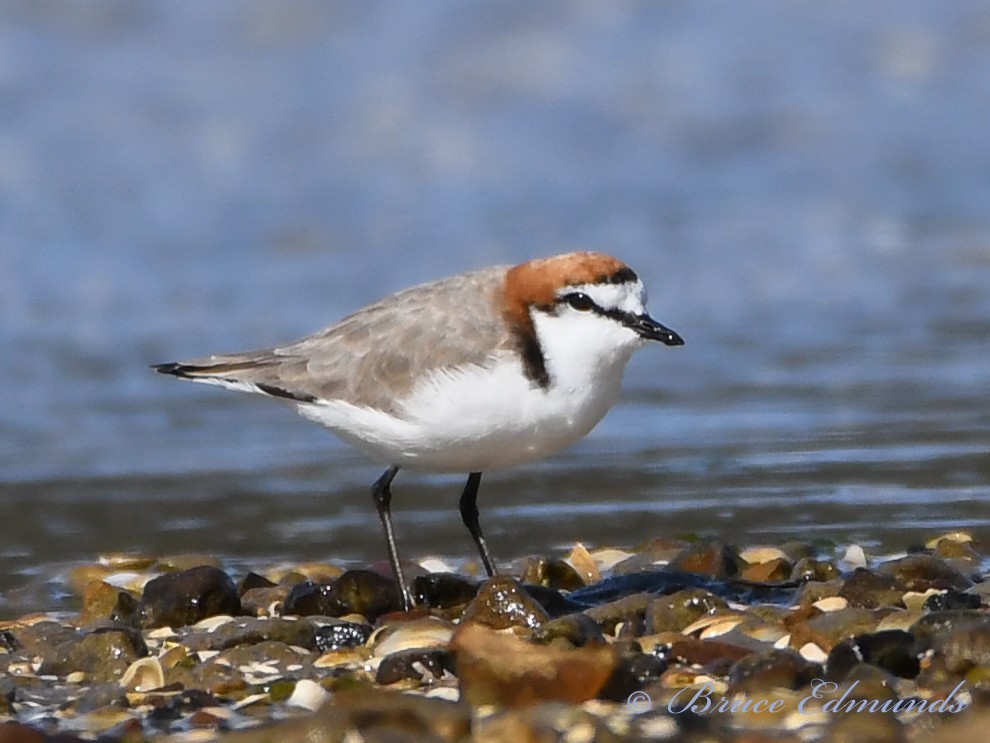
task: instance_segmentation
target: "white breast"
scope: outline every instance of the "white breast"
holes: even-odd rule
[[[485,367],[474,366],[436,374],[417,385],[397,416],[389,415],[373,409],[336,401],[299,405],[300,414],[322,424],[382,463],[436,472],[473,472],[502,468],[542,459],[574,443],[594,427],[616,400],[627,355],[598,374],[585,374],[582,381],[569,374],[567,384],[552,384],[546,390],[535,386],[524,374],[519,357],[506,353]]]

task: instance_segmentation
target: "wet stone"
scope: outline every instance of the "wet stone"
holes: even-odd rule
[[[901,743],[905,743],[907,739],[903,726],[894,716],[886,714],[863,714],[838,715],[831,718],[821,743]]]
[[[39,675],[50,675],[64,676],[72,672],[81,671],[94,680],[117,680],[133,661],[148,654],[147,647],[140,633],[128,628],[105,628],[91,631],[83,635],[61,643],[43,655]]]
[[[682,590],[659,598],[651,602],[646,612],[645,623],[649,633],[658,633],[668,631],[680,631],[703,616],[716,614],[728,610],[724,600],[707,591],[695,588]]]
[[[167,626],[176,627],[193,624],[205,618],[221,614],[240,614],[241,604],[234,584],[231,578],[218,568],[206,564],[173,573],[167,573],[148,582],[145,586],[138,612],[140,625],[144,628],[150,628]]]
[[[672,664],[675,663],[707,669],[712,669],[716,666],[724,666],[722,672],[723,676],[734,663],[750,655],[754,652],[752,647],[745,647],[717,640],[700,640],[693,638],[685,638],[674,641],[659,657],[663,657]]]
[[[639,653],[625,653],[620,657],[614,670],[599,694],[601,699],[619,702],[625,702],[634,692],[642,689],[652,683],[658,681],[668,666],[665,659],[656,655]]]
[[[745,692],[760,693],[773,688],[800,689],[822,676],[823,670],[819,664],[808,661],[796,651],[789,649],[771,649],[748,655],[734,664],[729,671],[729,693]]]
[[[529,559],[523,573],[521,579],[524,584],[538,585],[558,590],[571,591],[581,588],[586,584],[578,573],[570,564],[560,559],[539,557]]]
[[[431,573],[414,578],[413,583],[413,594],[417,605],[424,605],[439,609],[451,609],[465,606],[476,596],[480,584],[464,577],[453,573]]]
[[[288,586],[276,586],[269,587],[260,587],[248,589],[241,596],[242,611],[246,614],[259,617],[282,613],[285,601],[291,590]]]
[[[418,683],[433,683],[443,678],[445,672],[454,673],[453,659],[447,650],[422,648],[405,650],[390,654],[383,658],[376,672],[376,683],[387,685],[406,680],[412,680]]]
[[[791,647],[799,648],[810,642],[815,644],[827,653],[838,643],[849,637],[874,632],[880,619],[869,609],[850,607],[843,610],[826,613],[811,619],[802,624],[797,624],[791,628]]]
[[[792,572],[792,566],[790,562],[785,559],[780,558],[776,558],[769,561],[746,566],[742,571],[741,577],[747,580],[758,582],[777,582],[789,579]]]
[[[70,643],[79,639],[83,635],[75,629],[53,621],[45,621],[24,627],[18,627],[8,631],[11,649],[26,657],[42,657],[64,643]]]
[[[559,640],[564,640],[574,646],[578,647],[590,644],[605,644],[605,637],[600,627],[591,617],[584,613],[575,613],[551,620],[534,629],[532,639],[535,643],[546,644]]]
[[[137,613],[138,601],[130,594],[102,581],[91,581],[84,590],[82,598],[82,606],[79,618],[79,625],[85,628],[91,628],[109,622],[116,622],[124,624],[130,624],[134,622]]]
[[[72,710],[77,714],[82,714],[109,707],[129,708],[125,689],[118,683],[110,682],[104,682],[89,687],[72,703]]]
[[[839,570],[830,562],[816,559],[809,557],[804,557],[797,562],[791,572],[791,579],[796,581],[807,582],[811,581],[824,582],[832,580],[839,577]]]
[[[646,612],[653,600],[652,595],[645,593],[638,593],[605,604],[587,609],[582,613],[590,618],[601,628],[604,633],[613,634],[618,624],[643,626]]]
[[[826,666],[828,680],[837,682],[846,678],[851,669],[861,662],[876,666],[896,676],[903,678],[915,678],[920,670],[919,657],[915,649],[915,639],[911,633],[900,630],[886,630],[849,638],[835,645],[829,654]]]
[[[846,599],[850,606],[864,608],[876,608],[880,606],[892,606],[903,605],[902,598],[904,590],[897,588],[895,580],[892,576],[871,571],[865,568],[857,568],[850,577],[846,579],[838,595]]]
[[[260,589],[276,587],[278,584],[261,575],[253,572],[249,572],[245,576],[239,583],[237,588],[239,596],[243,597],[247,592],[253,589]]]
[[[532,598],[516,579],[506,576],[496,576],[482,584],[477,595],[464,611],[461,620],[462,624],[476,624],[498,629],[513,627],[535,628],[548,621],[549,616],[542,606]]]
[[[543,701],[559,701],[578,704],[596,697],[611,676],[617,664],[615,649],[603,646],[568,649],[560,649],[549,646],[535,646],[509,635],[503,635],[476,624],[464,627],[454,636],[450,648],[454,655],[462,696],[471,705],[491,704],[508,707],[525,706]]]
[[[974,609],[979,609],[982,603],[979,595],[972,593],[965,593],[953,590],[930,596],[924,602],[923,609],[929,612],[933,612]]]
[[[400,609],[401,605],[398,588],[393,580],[367,570],[348,570],[330,584],[301,583],[295,586],[285,601],[284,614],[302,616],[317,615],[339,617],[351,614],[362,615],[372,622],[382,614]]]
[[[970,579],[938,557],[925,554],[916,554],[885,563],[879,567],[878,572],[893,579],[896,587],[903,591],[923,592],[929,589],[953,589],[959,591],[969,588],[973,584]]]
[[[343,648],[354,648],[365,644],[370,636],[373,628],[369,625],[346,621],[339,621],[317,627],[315,631],[315,641],[316,649],[322,653]]]
[[[709,576],[717,578],[728,578],[738,576],[744,567],[743,562],[736,551],[725,543],[717,541],[697,541],[684,549],[668,564],[668,569]]]
[[[184,644],[190,651],[211,650],[223,650],[235,647],[273,641],[312,650],[317,648],[315,625],[309,621],[278,618],[244,618],[240,617],[220,625],[210,632],[193,632],[184,638]]]

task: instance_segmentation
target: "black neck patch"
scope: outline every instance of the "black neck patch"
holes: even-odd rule
[[[540,388],[545,390],[549,388],[551,380],[546,365],[546,358],[534,328],[530,324],[530,332],[516,330],[518,347],[522,361],[524,373],[529,380]]]

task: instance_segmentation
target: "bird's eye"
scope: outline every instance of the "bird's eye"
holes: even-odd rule
[[[564,295],[563,299],[568,305],[576,310],[583,312],[589,311],[595,306],[593,301],[587,294],[580,292],[574,292]]]

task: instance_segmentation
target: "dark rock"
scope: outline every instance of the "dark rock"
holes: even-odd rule
[[[822,666],[807,660],[797,652],[791,649],[778,649],[772,648],[761,652],[749,654],[734,664],[728,672],[729,694],[744,692],[756,693],[765,692],[773,688],[800,689],[822,675]]]
[[[556,558],[537,557],[529,560],[523,573],[521,579],[524,584],[532,584],[563,591],[573,591],[583,587],[585,583],[575,569],[566,561]]]
[[[953,590],[949,590],[944,593],[932,595],[927,598],[923,605],[923,610],[931,612],[974,609],[979,609],[982,603],[979,595],[971,593],[965,593]]]
[[[373,628],[369,625],[344,621],[340,621],[317,627],[315,635],[316,649],[321,653],[339,649],[357,647],[366,643],[371,634]]]
[[[195,632],[185,638],[184,643],[190,651],[213,650],[221,650],[241,646],[254,645],[265,642],[273,641],[303,648],[311,651],[317,649],[316,633],[318,628],[309,620],[293,620],[282,618],[248,618],[244,617],[221,625],[210,632]]]
[[[480,584],[453,573],[431,573],[416,577],[413,582],[413,595],[417,604],[440,609],[451,609],[465,606],[476,596]]]
[[[955,632],[965,632],[972,628],[977,629],[990,627],[990,614],[980,611],[952,610],[954,611],[934,612],[923,616],[911,626],[910,632],[915,638],[915,650],[919,655],[931,649]]]
[[[525,584],[523,587],[527,594],[540,605],[550,618],[555,618],[579,611],[582,607],[577,605],[559,591],[553,588],[537,585]]]
[[[547,644],[556,640],[565,640],[574,646],[578,647],[590,644],[605,644],[605,637],[599,625],[589,616],[583,613],[573,613],[551,620],[534,629],[532,639],[535,643]]]
[[[461,619],[462,624],[478,624],[497,629],[504,629],[512,626],[533,628],[549,621],[549,616],[542,606],[533,599],[516,579],[506,576],[496,576],[483,583],[477,595],[464,612]]]
[[[47,736],[42,735],[38,730],[16,722],[4,722],[0,724],[0,743],[47,743]]]
[[[452,657],[446,649],[416,648],[392,653],[383,658],[376,673],[376,683],[386,685],[409,679],[424,683],[432,683],[441,679],[446,671],[454,672]]]
[[[892,714],[871,714],[866,713],[831,716],[821,743],[906,743],[907,737],[904,728],[900,721]]]
[[[238,585],[238,593],[242,598],[249,591],[253,589],[266,588],[271,588],[277,586],[278,584],[254,572],[248,572]]]
[[[672,560],[665,570],[680,571],[709,576],[716,578],[730,578],[740,575],[745,563],[739,556],[738,552],[723,542],[702,540],[695,542],[684,549]]]
[[[129,704],[126,695],[126,689],[114,682],[104,682],[90,686],[84,690],[81,696],[75,700],[72,706],[74,713],[81,714],[109,707],[129,708]]]
[[[127,592],[101,581],[90,581],[84,590],[82,598],[82,606],[79,617],[79,625],[85,628],[92,628],[108,622],[114,622],[127,625],[133,624],[137,613],[138,601]]]
[[[112,681],[118,679],[132,662],[149,653],[140,633],[132,629],[107,627],[98,629],[58,645],[43,655],[39,675],[54,675],[63,676],[76,671],[81,671],[97,681]]]
[[[707,591],[700,589],[693,588],[683,590],[659,598],[650,603],[645,616],[645,623],[648,633],[658,633],[668,631],[679,632],[703,616],[712,615],[728,610],[726,602],[721,598]]]
[[[318,615],[337,617],[352,614],[362,615],[372,622],[382,614],[402,608],[398,588],[393,580],[368,570],[348,570],[330,584],[315,584],[307,582],[296,585],[285,600],[284,614],[301,616]]]
[[[839,682],[844,680],[852,668],[861,663],[873,665],[901,678],[916,678],[920,669],[919,658],[914,649],[915,639],[911,633],[900,630],[887,630],[869,634],[859,635],[842,641],[834,646],[828,656],[826,676],[827,680]]]
[[[725,665],[724,673],[728,673],[728,666],[754,653],[753,648],[741,646],[717,640],[703,640],[692,638],[686,638],[673,642],[660,657],[665,657],[669,662],[689,666],[697,666],[710,669],[713,665]]]
[[[879,617],[868,609],[849,607],[839,611],[828,612],[791,627],[791,647],[801,647],[810,642],[819,646],[823,651],[828,652],[838,643],[849,637],[875,632]]]
[[[607,634],[615,634],[615,627],[619,624],[628,625],[633,624],[642,629],[646,612],[654,597],[647,593],[638,593],[598,606],[587,609],[582,613],[590,618]]]
[[[220,569],[207,564],[174,573],[167,573],[149,581],[145,587],[139,607],[139,622],[142,628],[150,628],[166,626],[177,627],[193,624],[208,617],[220,614],[235,615],[241,613],[241,606],[235,585],[230,577]]]
[[[743,568],[741,577],[747,580],[757,582],[778,582],[786,580],[790,578],[793,569],[790,562],[782,558],[776,558],[766,562],[749,565]]]
[[[791,579],[802,582],[816,581],[817,582],[824,582],[832,580],[839,577],[839,571],[832,563],[807,557],[798,560],[791,573]]]
[[[878,572],[893,579],[897,588],[903,591],[923,592],[930,589],[943,590],[947,589],[964,590],[973,585],[970,579],[938,557],[926,554],[916,554],[884,563],[879,567]]]
[[[263,587],[251,588],[241,594],[241,604],[242,610],[245,614],[258,617],[278,615],[284,613],[284,603],[291,590],[288,586],[276,585],[271,587]]]
[[[211,707],[220,706],[221,702],[214,696],[204,691],[197,689],[186,689],[176,694],[165,696],[161,700],[148,715],[148,719],[152,724],[163,725],[179,719],[198,709],[205,707]]]
[[[874,572],[864,568],[857,568],[850,577],[846,579],[838,595],[846,599],[851,607],[868,608],[876,608],[880,606],[903,606],[902,598],[903,589],[897,589],[895,579],[888,575]]]
[[[668,666],[667,662],[657,655],[637,653],[626,653],[621,656],[616,667],[603,688],[599,693],[599,698],[617,702],[626,702],[633,692],[640,690],[659,679]]]
[[[84,635],[72,627],[66,626],[54,621],[43,621],[28,626],[12,628],[9,632],[11,639],[11,643],[19,653],[26,657],[42,657],[60,645],[76,641]]]

